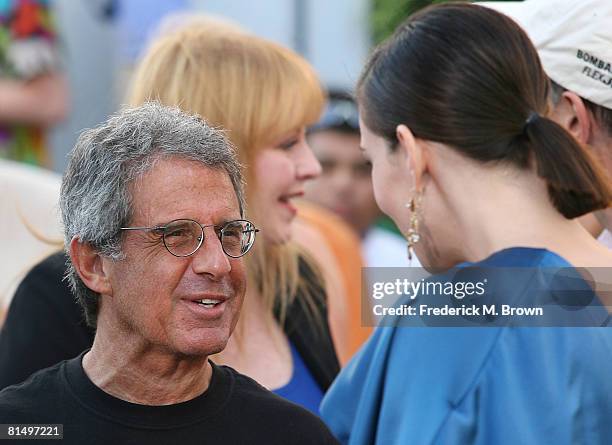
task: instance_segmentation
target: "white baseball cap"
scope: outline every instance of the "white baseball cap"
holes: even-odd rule
[[[612,109],[612,0],[528,0],[521,2],[489,1],[476,4],[489,7],[507,15],[516,21],[527,33],[538,51],[544,70],[554,82],[588,100],[605,108]]]

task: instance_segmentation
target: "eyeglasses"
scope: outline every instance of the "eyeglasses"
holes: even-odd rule
[[[124,227],[120,230],[145,230],[155,232],[162,236],[164,245],[170,254],[177,257],[186,257],[195,253],[203,245],[205,227],[214,227],[224,253],[231,258],[238,258],[246,254],[254,244],[256,233],[260,231],[249,220],[233,220],[220,225],[202,225],[196,221],[188,219],[176,219],[163,226],[145,227]]]

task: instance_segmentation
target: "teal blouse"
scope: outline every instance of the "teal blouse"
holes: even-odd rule
[[[612,444],[612,328],[518,328],[514,327],[476,328],[409,328],[383,327],[377,329],[367,343],[339,375],[322,402],[321,413],[324,420],[342,444],[513,444]],[[572,267],[563,258],[544,249],[511,248],[497,253],[477,265],[499,267]]]

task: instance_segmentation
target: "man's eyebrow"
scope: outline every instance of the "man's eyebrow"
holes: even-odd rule
[[[189,220],[197,222],[201,224],[198,220],[193,218],[187,217],[179,217],[181,218],[176,218],[169,220],[156,224],[147,227],[153,230],[157,229],[157,230],[166,228],[169,223],[179,220]],[[244,219],[240,215],[235,217],[226,217],[219,220],[218,222],[214,223],[214,226],[219,227],[229,222]]]
[[[214,225],[219,227],[229,222],[243,219],[242,217],[238,216],[239,217],[234,217],[224,218],[220,220],[218,221],[220,222],[214,223],[216,224]]]

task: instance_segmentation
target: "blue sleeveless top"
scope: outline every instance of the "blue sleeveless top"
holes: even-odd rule
[[[322,402],[321,413],[323,419],[341,443],[369,445],[376,444],[470,444],[474,445],[555,444],[612,444],[612,328],[511,328],[412,328],[380,327],[338,376]],[[572,267],[567,261],[550,251],[530,248],[512,248],[498,252],[477,265],[499,267]]]
[[[271,391],[278,395],[309,410],[316,415],[320,416],[319,406],[323,397],[323,393],[321,389],[317,384],[294,345],[290,342],[293,365],[293,373],[289,382],[286,385]]]

